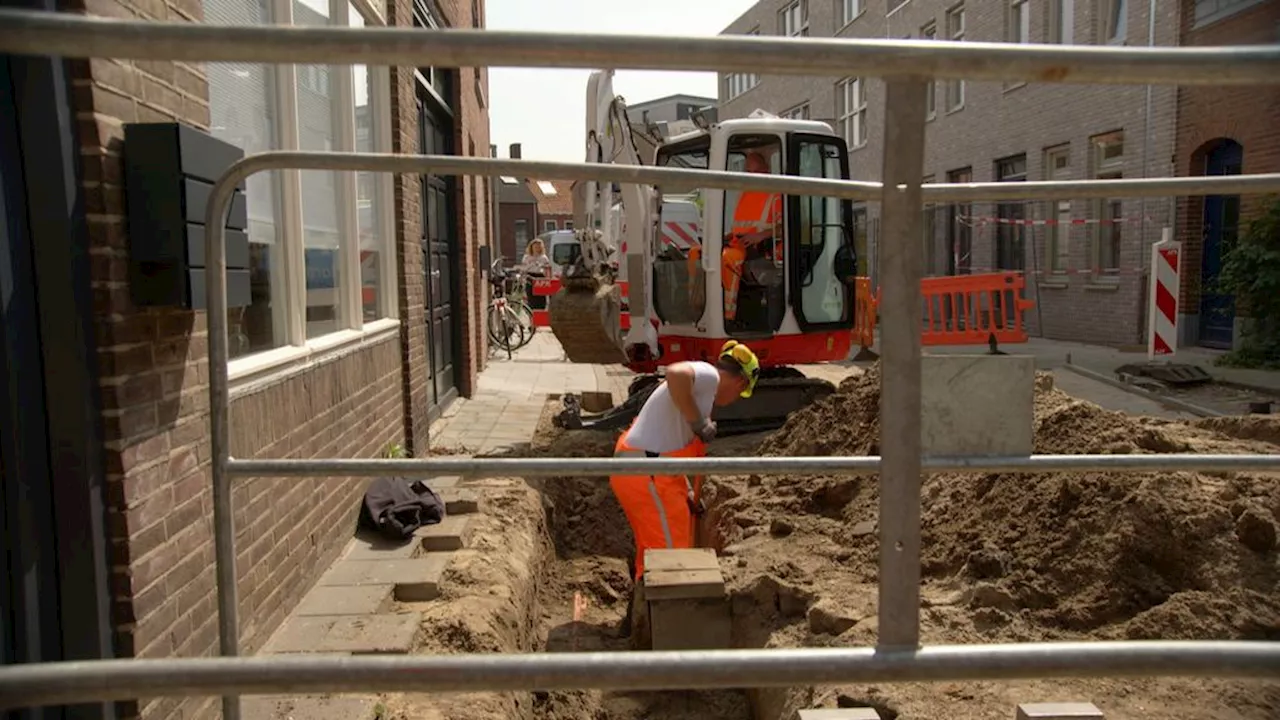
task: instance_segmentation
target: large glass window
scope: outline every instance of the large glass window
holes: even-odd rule
[[[312,340],[342,330],[361,330],[365,324],[395,314],[388,261],[390,200],[384,181],[374,174],[309,171],[258,173],[246,181],[250,223],[252,305],[229,311],[231,358],[236,360],[268,350],[292,347],[302,349]],[[389,74],[362,66],[263,66],[229,63],[208,63],[211,133],[251,153],[273,150],[342,151],[389,150],[390,100]],[[377,15],[366,18],[344,0],[203,0],[203,10],[209,22],[229,24],[358,25],[383,22]],[[256,361],[243,365],[233,363],[232,374],[260,366]]]
[[[701,319],[706,307],[706,273],[702,266],[702,229],[700,220],[704,205],[702,188],[667,184],[658,188],[662,198],[661,228],[669,222],[681,224],[686,232],[669,234],[665,231],[654,234],[653,288],[655,312],[663,322],[676,325],[694,324]],[[702,138],[664,147],[657,155],[656,164],[663,167],[709,169],[709,140]],[[671,241],[677,237],[681,242]]]

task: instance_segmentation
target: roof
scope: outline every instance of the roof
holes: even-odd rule
[[[538,210],[540,214],[557,215],[567,215],[573,213],[572,193],[572,182],[560,180],[528,180],[528,186],[532,194],[537,198]]]
[[[506,176],[501,176],[497,185],[498,193],[498,203],[503,204],[533,204],[537,203],[537,198],[527,185],[513,178]]]

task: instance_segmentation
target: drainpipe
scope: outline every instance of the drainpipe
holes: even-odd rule
[[[490,196],[491,234],[490,240],[491,254],[491,261],[497,258],[501,250],[500,199],[501,179],[497,182],[490,181]],[[489,144],[490,157],[498,158],[497,144]],[[486,272],[490,269],[485,267]]]

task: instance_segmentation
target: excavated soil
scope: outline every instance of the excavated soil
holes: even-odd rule
[[[923,486],[922,642],[929,644],[1121,639],[1221,639],[1280,640],[1280,482],[1264,473],[1171,473],[953,474],[928,477]],[[737,476],[708,479],[708,539],[720,552],[731,596],[736,647],[867,646],[876,639],[878,479],[869,478]],[[550,478],[502,488],[502,507],[479,542],[493,550],[456,570],[455,584],[492,612],[456,612],[426,621],[430,647],[447,651],[580,651],[629,649],[618,633],[630,591],[626,558],[634,551],[628,525],[604,478]],[[915,683],[757,691],[625,693],[587,691],[459,697],[444,717],[521,717],[529,720],[702,718],[792,720],[796,708],[875,706],[883,719],[1007,718],[1021,702],[1091,701],[1109,718],[1200,718],[1260,720],[1280,717],[1280,682],[1138,678],[1003,682]],[[1228,418],[1185,422],[1126,416],[1067,396],[1042,374],[1035,395],[1035,450],[1041,453],[1276,452],[1280,426],[1267,418]],[[878,453],[878,370],[843,381],[836,394],[795,415],[777,433],[717,440],[710,448],[715,455],[857,455]],[[616,434],[555,431],[545,415],[537,436],[517,453],[556,457],[610,456]]]

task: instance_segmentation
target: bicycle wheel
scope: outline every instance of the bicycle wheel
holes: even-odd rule
[[[533,311],[529,305],[521,300],[510,304],[520,321],[531,342],[538,329],[533,320]]]
[[[509,354],[524,344],[524,332],[518,317],[512,309],[507,306],[491,305],[488,321],[489,336],[492,343]]]

